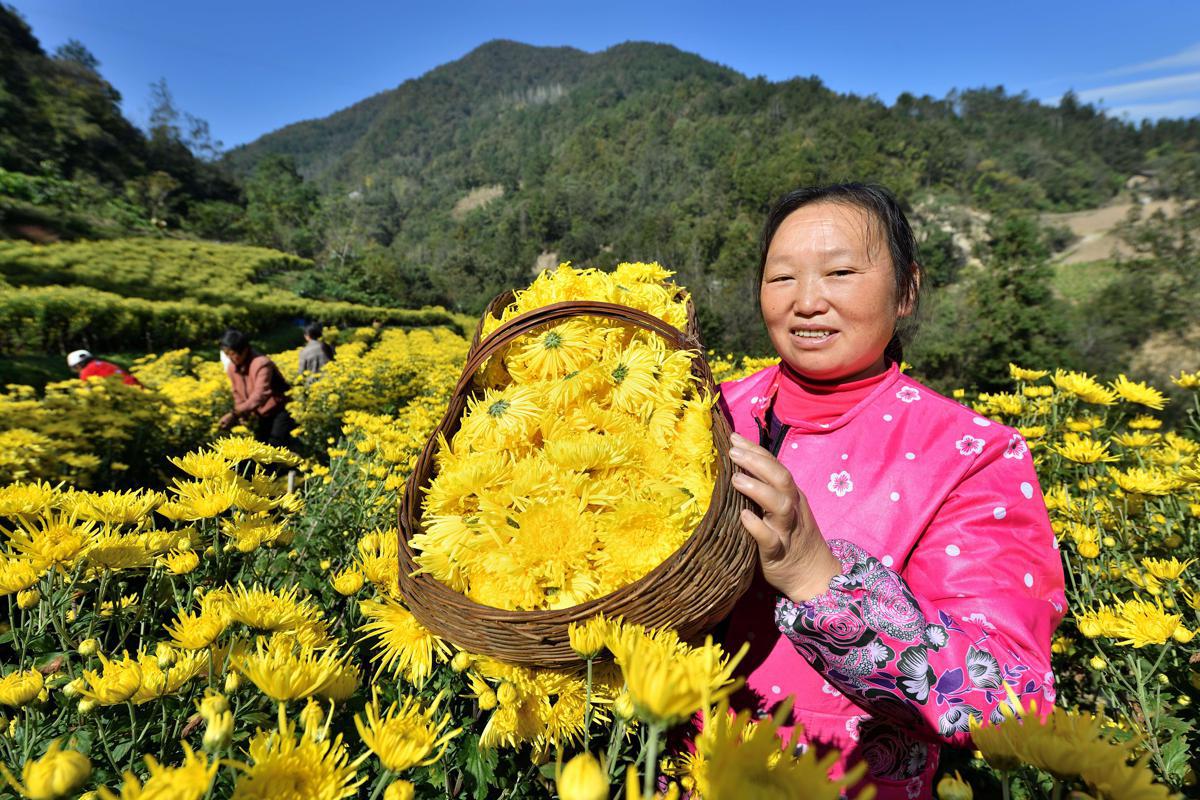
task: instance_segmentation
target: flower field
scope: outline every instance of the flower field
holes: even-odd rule
[[[373,307],[346,302],[308,300],[267,282],[269,278],[309,266],[305,260],[261,247],[180,240],[143,238],[44,244],[0,240],[0,351],[10,353],[66,350],[81,344],[91,349],[141,347],[151,350],[215,340],[226,327],[237,327],[254,335],[299,317],[314,317],[328,323],[363,325],[375,322],[409,326],[457,324],[456,317],[439,308],[410,310]]]
[[[336,359],[314,383],[294,379],[295,350],[274,355],[296,387],[293,404],[306,457],[256,444],[240,432],[217,439],[215,423],[228,404],[228,387],[219,365],[182,350],[146,358],[133,369],[147,391],[112,383],[11,387],[0,397],[0,513],[4,547],[0,568],[1,759],[9,782],[0,797],[342,798],[483,797],[642,798],[657,796],[835,798],[861,776],[829,781],[817,755],[779,752],[774,721],[720,713],[739,654],[612,620],[593,619],[571,632],[580,667],[556,672],[516,667],[462,651],[420,627],[397,588],[396,506],[412,463],[443,412],[468,344],[445,327],[407,330],[383,327],[338,330]],[[1200,596],[1193,560],[1200,549],[1200,375],[1178,375],[1169,402],[1191,406],[1173,429],[1162,420],[1167,396],[1134,381],[1014,368],[1011,392],[962,396],[980,412],[1020,428],[1037,465],[1067,571],[1069,613],[1054,642],[1059,698],[1055,712],[1016,707],[1006,722],[976,730],[977,752],[954,757],[941,796],[1063,797],[1154,798],[1195,791],[1189,748],[1195,743],[1200,670],[1193,662]],[[662,737],[701,708],[719,709],[691,750]],[[711,357],[718,381],[754,371],[762,360]],[[853,784],[850,796],[870,797],[870,787]]]

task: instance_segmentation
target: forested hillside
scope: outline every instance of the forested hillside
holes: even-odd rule
[[[595,53],[498,41],[328,117],[294,124],[221,156],[204,123],[175,107],[165,84],[155,85],[156,106],[146,133],[126,121],[95,60],[78,41],[47,55],[17,14],[0,8],[4,66],[0,122],[0,235],[42,241],[134,235],[205,239],[261,245],[312,260],[312,266],[279,277],[280,284],[300,297],[412,308],[435,305],[475,315],[496,292],[527,283],[538,269],[565,261],[606,268],[622,260],[659,260],[693,291],[707,345],[722,350],[766,352],[752,286],[759,228],[766,206],[783,191],[800,184],[861,179],[889,185],[908,207],[922,241],[928,291],[921,330],[906,352],[927,379],[946,389],[969,380],[990,387],[1007,380],[1007,362],[1045,360],[1102,371],[1129,369],[1161,381],[1168,359],[1155,341],[1191,342],[1187,309],[1198,301],[1194,234],[1200,183],[1200,120],[1168,120],[1135,126],[1068,97],[1054,107],[997,88],[963,89],[943,98],[901,96],[893,104],[831,91],[816,76],[777,82],[751,77],[664,44],[626,43]],[[1168,198],[1180,213],[1137,221],[1120,233],[1129,243],[1117,260],[1063,274],[1054,255],[1072,243],[1070,231],[1046,226],[1044,214],[1100,207],[1125,192],[1121,200]],[[1125,188],[1131,178],[1141,182],[1136,199]]]
[[[951,381],[985,357],[999,381],[1007,357],[1070,350],[1070,313],[1092,313],[1055,307],[1048,260],[1066,241],[1061,234],[1009,219],[1029,212],[1088,208],[1108,202],[1133,174],[1154,174],[1159,191],[1194,195],[1200,124],[1195,120],[1133,126],[1068,97],[1056,108],[995,88],[960,91],[941,99],[903,95],[893,104],[832,92],[814,77],[775,83],[745,76],[669,46],[630,42],[596,54],[495,41],[423,76],[321,120],[297,123],[228,154],[228,162],[252,184],[272,174],[275,185],[314,186],[326,195],[322,212],[311,217],[314,228],[338,221],[323,272],[314,273],[311,292],[345,291],[476,311],[496,291],[528,280],[535,267],[563,260],[605,266],[630,258],[659,260],[677,270],[696,295],[708,341],[717,347],[761,349],[752,300],[757,235],[764,210],[776,195],[799,184],[859,179],[890,185],[916,212],[933,288],[959,283],[967,260],[996,251],[1020,266],[1025,305],[1036,296],[1047,304],[1022,351],[1013,352],[1012,337],[963,348],[963,327],[973,323],[936,313],[925,354],[936,376]],[[984,231],[964,240],[963,208],[982,212]],[[1085,361],[1105,346],[1067,355],[1069,361]]]

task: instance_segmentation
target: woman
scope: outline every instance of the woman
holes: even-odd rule
[[[749,642],[743,703],[765,713],[794,694],[793,724],[802,725],[808,746],[840,749],[843,767],[865,760],[880,799],[930,797],[941,744],[968,745],[968,719],[997,719],[1010,690],[1043,706],[1054,700],[1049,641],[1065,609],[1062,568],[1028,448],[1017,432],[979,416],[901,374],[897,325],[915,310],[921,277],[912,230],[893,197],[884,189],[853,184],[793,191],[776,203],[765,226],[760,259],[761,313],[782,363],[721,387],[723,405],[734,426],[735,487],[762,511],[743,511],[742,522],[759,546],[761,575],[732,613],[725,643],[730,652]]]
[[[219,341],[222,354],[230,361],[225,371],[229,379],[234,402],[232,410],[221,417],[217,425],[222,429],[228,429],[241,418],[252,421],[254,436],[259,442],[295,450],[295,444],[291,432],[296,425],[287,408],[289,385],[272,360],[254,349],[246,335],[236,329],[227,329]]]

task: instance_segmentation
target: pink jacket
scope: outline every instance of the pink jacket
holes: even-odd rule
[[[1063,570],[1028,448],[1020,435],[909,379],[894,367],[871,395],[833,423],[785,428],[777,453],[807,497],[820,528],[843,567],[825,595],[797,605],[775,594],[759,577],[730,617],[724,644],[734,652],[746,641],[751,648],[741,668],[748,684],[737,699],[741,706],[767,713],[790,694],[796,698],[792,716],[810,747],[835,747],[843,752],[841,768],[865,759],[880,800],[930,797],[941,744],[968,745],[968,718],[995,719],[1007,698],[1004,685],[1044,706],[1056,696],[1050,664],[1050,639],[1065,610]],[[779,384],[778,366],[721,386],[723,405],[737,432],[753,441],[765,441],[766,414]]]

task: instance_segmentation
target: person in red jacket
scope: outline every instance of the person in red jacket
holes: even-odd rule
[[[113,376],[119,376],[126,385],[142,388],[142,384],[137,379],[122,368],[115,364],[95,357],[87,350],[77,350],[71,352],[67,357],[68,366],[73,371],[84,381],[94,378],[107,378]]]
[[[240,418],[245,419],[252,427],[256,439],[267,444],[295,450],[295,445],[291,432],[296,424],[287,409],[289,384],[271,359],[252,348],[248,337],[238,330],[230,329],[221,336],[220,348],[230,361],[225,371],[230,381],[234,403],[234,409],[220,418],[219,425],[223,430],[229,428]]]

